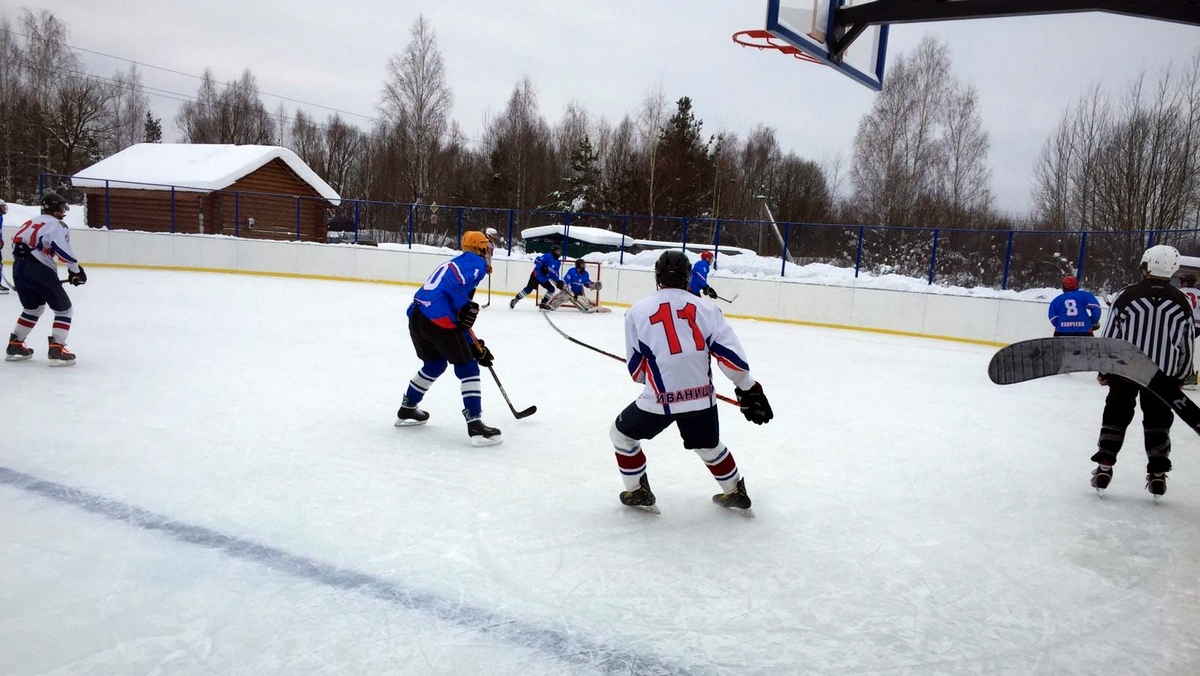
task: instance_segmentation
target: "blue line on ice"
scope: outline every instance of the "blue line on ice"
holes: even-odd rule
[[[588,640],[567,629],[559,630],[542,627],[499,615],[367,574],[336,567],[270,547],[171,519],[143,509],[68,486],[44,480],[0,466],[0,485],[7,485],[135,527],[159,532],[176,540],[220,551],[231,557],[259,564],[274,570],[334,588],[359,593],[412,610],[429,614],[447,623],[475,631],[494,639],[539,651],[561,661],[606,673],[641,674],[692,674],[689,669]]]

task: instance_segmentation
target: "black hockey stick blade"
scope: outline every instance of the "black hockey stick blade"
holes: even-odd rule
[[[1044,338],[1018,342],[1001,349],[992,358],[988,367],[989,378],[996,384],[1011,384],[1048,376],[1076,372],[1093,372],[1121,376],[1145,388],[1170,406],[1179,417],[1200,435],[1200,408],[1183,393],[1177,381],[1161,371],[1154,362],[1131,343],[1119,339],[1082,336]]]
[[[488,279],[487,294],[488,297],[486,303],[481,306],[481,308],[485,308],[489,307],[492,301],[491,284],[491,274],[487,274]]]
[[[992,358],[988,367],[989,378],[996,384],[1011,384],[1054,375],[1077,372],[1113,373],[1147,387],[1159,368],[1133,344],[1120,339],[1084,336],[1043,338],[1018,342],[1000,349]]]
[[[489,366],[487,368],[491,374],[510,410],[516,419],[522,419],[530,416],[537,412],[536,404],[520,411],[515,408],[497,375],[493,367]]]
[[[737,298],[739,294],[734,294],[733,298],[727,299],[718,295],[715,297],[718,299],[732,304]]]

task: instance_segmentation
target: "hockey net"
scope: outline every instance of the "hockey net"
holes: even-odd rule
[[[583,301],[584,305],[594,312],[608,312],[611,310],[600,305],[603,288],[584,288],[579,298]],[[602,266],[601,262],[583,260],[584,265],[590,279],[596,286],[603,287],[603,283],[601,279]],[[580,309],[564,295],[560,292],[551,297],[551,305],[557,310],[572,310],[579,311]],[[566,274],[575,266],[575,259],[562,258],[559,276],[565,278]],[[569,292],[570,287],[566,286],[563,291]]]

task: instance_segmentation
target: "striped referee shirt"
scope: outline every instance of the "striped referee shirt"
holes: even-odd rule
[[[1103,336],[1122,339],[1132,343],[1153,360],[1166,375],[1181,379],[1192,372],[1195,329],[1190,302],[1184,294],[1164,279],[1149,277],[1122,290],[1113,302]]]

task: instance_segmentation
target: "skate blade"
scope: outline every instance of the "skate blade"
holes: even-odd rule
[[[482,447],[499,445],[502,441],[502,437],[499,435],[490,438],[481,436],[470,437],[470,445],[477,447]]]
[[[425,425],[429,420],[419,420],[397,419],[394,423],[394,427],[408,427]]]
[[[659,515],[661,513],[658,507],[654,505],[625,505],[631,509],[649,514]]]
[[[752,508],[747,508],[743,509],[721,505],[717,505],[730,512],[736,513],[746,518],[756,518]]]
[[[29,360],[32,358],[32,355],[6,355],[5,361],[13,362]]]
[[[1094,488],[1099,498],[1103,498],[1106,489],[1102,488]]]
[[[59,360],[50,360],[49,365],[52,367],[62,367],[71,366],[75,365],[76,361],[74,360],[67,361]]]

